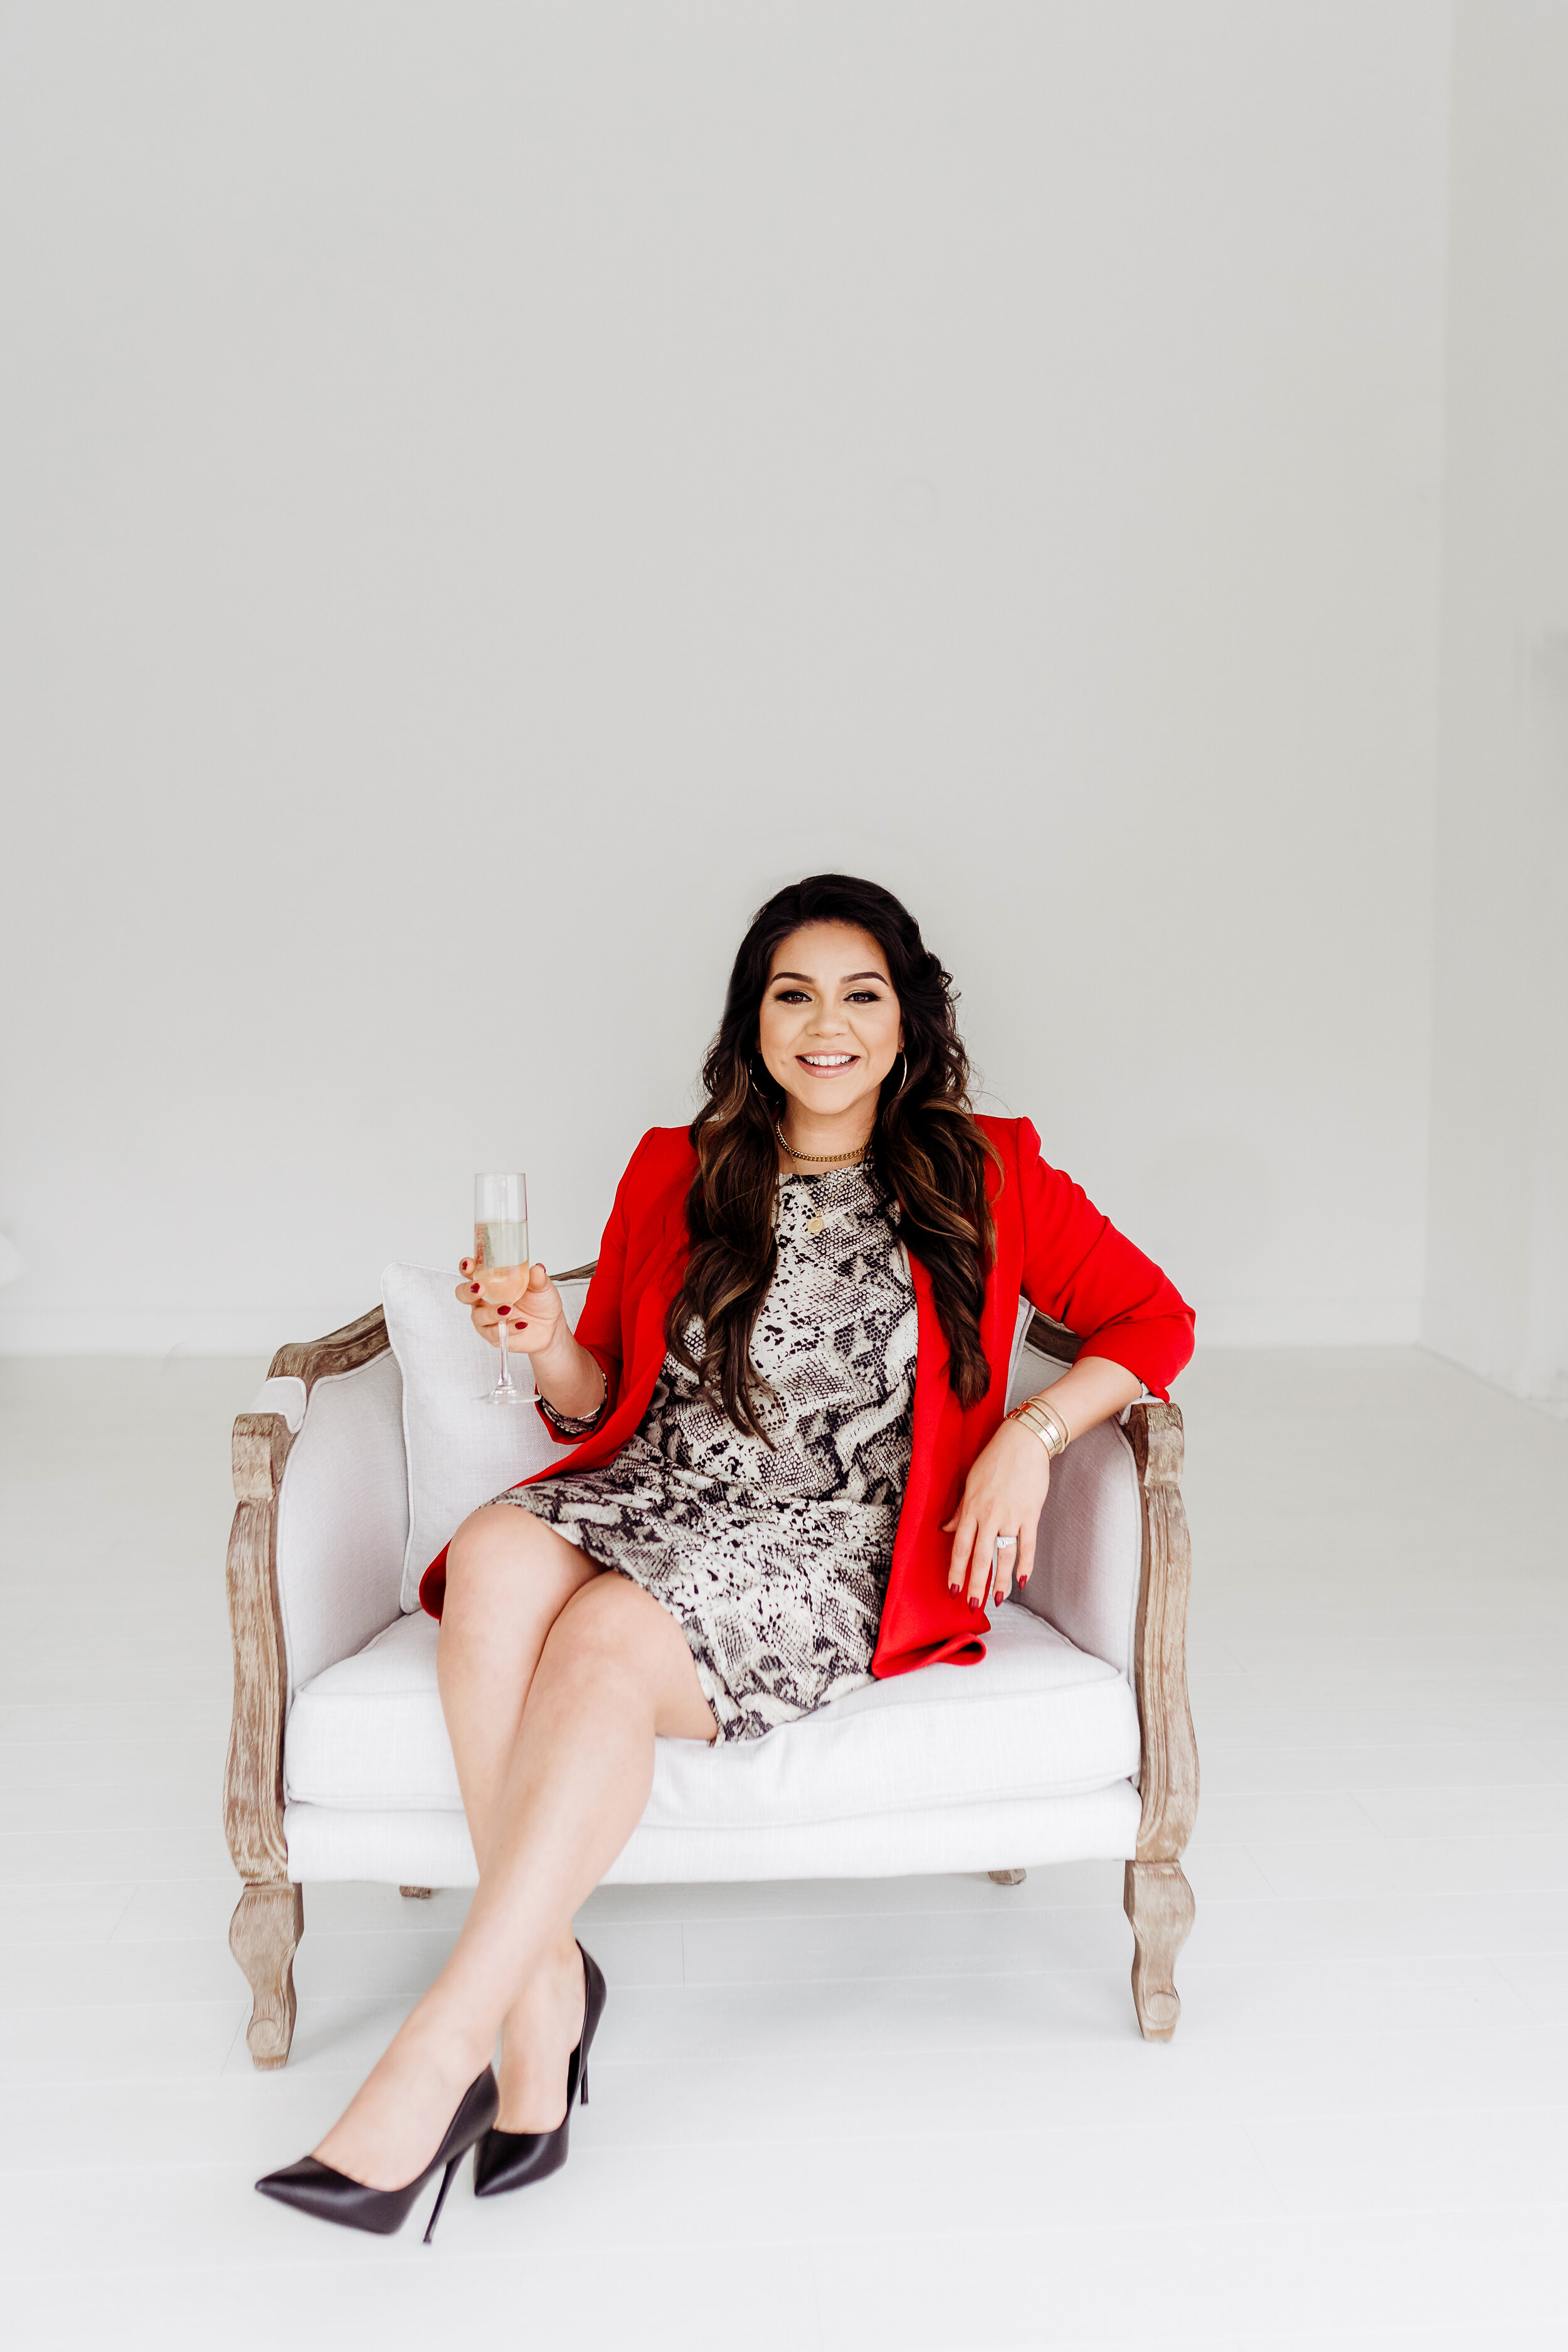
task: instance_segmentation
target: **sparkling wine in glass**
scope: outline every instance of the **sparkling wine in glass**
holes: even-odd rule
[[[479,1174],[475,1179],[475,1277],[487,1304],[513,1307],[528,1288],[530,1263],[526,1176],[519,1172]],[[507,1341],[508,1323],[503,1318],[498,1328],[501,1369],[496,1384],[482,1400],[498,1406],[513,1407],[531,1402],[531,1389],[526,1392],[512,1381]]]

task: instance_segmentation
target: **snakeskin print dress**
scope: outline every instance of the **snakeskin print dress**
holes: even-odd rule
[[[773,1446],[738,1430],[668,1354],[640,1428],[605,1468],[547,1480],[496,1497],[543,1518],[597,1563],[639,1583],[681,1623],[722,1740],[754,1738],[868,1682],[910,1453],[918,1319],[907,1261],[893,1224],[859,1168],[780,1178],[775,1276],[755,1323],[751,1360],[771,1391],[757,1406]],[[685,1336],[700,1356],[701,1324],[694,1318]]]

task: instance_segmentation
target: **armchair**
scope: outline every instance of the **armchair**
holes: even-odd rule
[[[1027,1591],[996,1611],[986,1659],[975,1667],[935,1666],[852,1694],[819,1714],[728,1750],[661,1741],[649,1807],[608,1877],[628,1884],[985,1870],[1005,1885],[1051,1861],[1118,1857],[1134,1942],[1132,2000],[1145,2038],[1168,2041],[1180,2013],[1173,1970],[1194,1913],[1181,1859],[1195,1819],[1199,1773],[1184,1675],[1190,1543],[1179,1487],[1184,1431],[1178,1408],[1148,1401],[1083,1437],[1056,1464]],[[434,1623],[399,1606],[408,1510],[400,1372],[380,1307],[322,1339],[279,1349],[260,1397],[233,1427],[236,1509],[226,1558],[235,1698],[224,1788],[226,1834],[242,1885],[229,1944],[253,1990],[247,2044],[258,2069],[286,2063],[296,2016],[291,1962],[302,1932],[305,1881],[378,1879],[414,1894],[477,1878],[436,1687]],[[1078,1352],[1073,1335],[1035,1314],[1017,1349],[1008,1402],[1045,1386]]]

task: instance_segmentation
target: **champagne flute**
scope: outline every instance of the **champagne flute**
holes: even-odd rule
[[[528,1288],[530,1265],[526,1176],[519,1172],[475,1175],[475,1276],[486,1303],[499,1307],[515,1305]],[[512,1382],[507,1340],[508,1324],[503,1316],[498,1327],[501,1367],[497,1382],[480,1400],[496,1406],[510,1407],[531,1403],[532,1391],[524,1391]]]

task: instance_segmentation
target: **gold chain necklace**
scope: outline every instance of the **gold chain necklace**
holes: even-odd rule
[[[825,1166],[858,1163],[864,1159],[868,1146],[863,1145],[849,1152],[834,1155],[809,1155],[796,1150],[787,1143],[782,1133],[782,1129],[775,1121],[775,1137],[786,1155],[805,1164]]]

